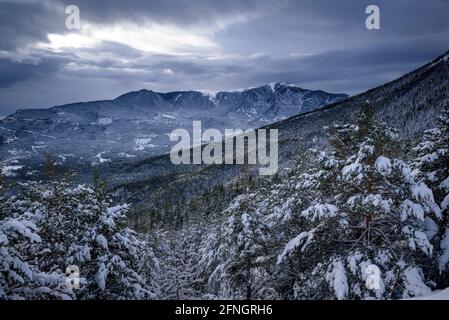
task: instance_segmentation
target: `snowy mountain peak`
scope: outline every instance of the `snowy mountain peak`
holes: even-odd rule
[[[266,85],[267,86],[271,88],[272,92],[274,92],[279,88],[284,87],[297,88],[301,89],[300,87],[293,83],[289,82],[272,82]]]
[[[261,86],[241,91],[227,91],[215,92],[207,90],[195,91],[178,91],[162,93],[146,89],[126,93],[110,101],[96,101],[59,106],[47,109],[21,110],[1,121],[0,132],[1,141],[5,141],[0,148],[0,157],[11,159],[19,157],[26,160],[39,160],[38,154],[48,152],[60,156],[62,160],[88,159],[89,163],[101,163],[114,160],[122,154],[131,157],[160,154],[169,151],[170,143],[168,134],[175,128],[192,128],[192,120],[200,120],[205,128],[237,128],[244,129],[260,127],[298,114],[315,110],[321,107],[348,98],[343,94],[333,94],[322,91],[314,91],[303,89],[287,90],[292,87],[299,88],[291,83],[274,82]],[[78,154],[70,157],[63,155],[72,154],[74,149]],[[87,146],[85,141],[91,141]]]
[[[275,92],[276,86],[277,85],[279,84],[276,82],[272,82],[268,84],[268,85],[272,91],[273,92]]]
[[[273,93],[281,88],[285,88],[287,87],[292,88],[296,88],[306,90],[295,84],[291,82],[276,82],[271,82],[264,85],[253,87],[242,88],[227,90],[219,91],[207,89],[189,90],[170,92],[166,92],[164,93],[155,91],[148,89],[143,89],[136,91],[132,91],[119,96],[114,100],[122,100],[131,98],[141,97],[152,94],[163,95],[169,95],[175,93],[186,95],[185,94],[199,93],[207,97],[215,99],[219,93],[244,93],[250,91],[262,89],[268,87]]]
[[[236,89],[225,91],[223,92],[231,92],[235,93],[242,92],[246,92],[255,90],[259,90],[265,88],[269,88],[269,90],[273,93],[274,93],[281,88],[287,88],[285,87],[302,89],[302,88],[295,84],[290,82],[281,82],[275,81],[277,82],[272,82],[256,87],[252,87]]]

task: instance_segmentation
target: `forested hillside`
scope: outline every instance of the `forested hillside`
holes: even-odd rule
[[[449,101],[449,53],[445,53],[430,63],[391,82],[358,95],[309,113],[299,115],[265,127],[279,129],[279,157],[280,167],[290,167],[299,150],[314,148],[328,148],[325,128],[335,123],[353,122],[358,109],[368,100],[377,118],[400,130],[399,134],[403,140],[402,145],[412,145],[417,143],[425,130],[435,125],[437,116],[441,110]],[[103,171],[108,175],[111,187],[119,192],[126,200],[136,203],[145,202],[146,206],[162,202],[163,206],[170,205],[176,196],[176,202],[199,195],[212,188],[227,184],[240,174],[241,169],[236,166],[216,165],[176,166],[171,163],[169,156],[160,156],[139,161],[107,164]],[[169,204],[164,204],[166,198]],[[188,188],[194,184],[195,188]]]
[[[1,259],[0,298],[72,298],[195,299],[199,298],[254,299],[395,299],[430,295],[433,289],[447,286],[449,266],[449,227],[448,223],[449,195],[449,106],[444,109],[438,119],[438,126],[427,131],[423,139],[413,147],[414,159],[404,160],[400,132],[374,116],[373,108],[366,103],[358,113],[354,122],[327,127],[329,151],[315,149],[301,153],[292,169],[285,175],[256,183],[250,178],[249,167],[242,171],[233,189],[236,194],[223,209],[198,209],[202,202],[193,202],[183,215],[174,215],[168,219],[149,217],[144,232],[136,233],[124,225],[124,216],[129,205],[113,205],[105,191],[105,182],[95,174],[92,186],[70,186],[70,173],[61,174],[51,157],[44,164],[46,183],[21,185],[21,193],[9,197],[7,181],[1,179],[2,194],[0,231]],[[66,287],[65,269],[73,264],[80,270],[80,289]],[[366,283],[373,265],[379,272],[378,286],[370,287]]]

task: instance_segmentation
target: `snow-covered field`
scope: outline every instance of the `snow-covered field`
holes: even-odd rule
[[[449,300],[449,288],[447,288],[443,290],[436,290],[432,292],[432,294],[425,296],[418,297],[409,299],[403,299],[406,300]]]

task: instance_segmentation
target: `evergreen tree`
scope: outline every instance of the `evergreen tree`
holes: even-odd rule
[[[237,197],[227,210],[224,212],[228,217],[222,225],[220,231],[222,237],[218,247],[215,251],[219,262],[209,279],[211,283],[219,283],[219,297],[239,299],[252,299],[269,298],[275,296],[275,292],[271,284],[271,275],[270,260],[272,260],[268,253],[269,230],[263,215],[257,210],[253,211],[256,195],[253,193],[249,193]]]
[[[85,185],[70,188],[68,180],[54,175],[53,165],[48,164],[46,168],[49,178],[47,183],[29,183],[26,187],[26,192],[16,198],[11,198],[8,209],[9,215],[17,220],[6,219],[2,222],[10,229],[5,229],[3,239],[10,247],[12,243],[11,232],[18,234],[29,241],[26,247],[28,255],[18,256],[20,247],[13,245],[10,249],[18,258],[14,260],[8,256],[3,257],[6,262],[11,260],[12,266],[17,266],[16,260],[23,256],[23,266],[30,265],[27,275],[29,279],[20,285],[23,290],[33,287],[33,281],[38,280],[48,288],[50,279],[55,288],[62,287],[66,289],[65,282],[66,268],[74,265],[79,269],[81,278],[80,289],[72,288],[69,296],[81,299],[140,299],[151,298],[156,295],[151,291],[151,269],[156,267],[154,254],[144,238],[139,238],[137,234],[124,226],[128,205],[110,206],[110,201],[97,184],[94,189]],[[36,298],[46,298],[44,292]],[[15,287],[8,284],[8,290]]]
[[[7,187],[5,177],[4,177],[2,168],[0,166],[0,199],[2,200],[0,203],[0,219],[5,218],[3,217],[7,216],[7,210],[5,205],[7,201],[7,199],[5,196],[6,190],[7,192]]]
[[[142,254],[147,250],[145,243],[137,237],[133,231],[123,227],[128,206],[122,205],[110,207],[108,201],[98,197],[98,192],[86,186],[79,186],[73,189],[63,189],[58,186],[59,193],[55,195],[40,186],[35,186],[33,192],[34,201],[40,204],[38,222],[43,239],[44,248],[39,252],[38,257],[42,263],[40,268],[62,272],[68,265],[75,265],[81,270],[81,276],[84,280],[80,289],[75,292],[78,298],[103,298],[107,299],[122,298],[132,298],[139,299],[151,297],[152,293],[148,289],[144,278],[137,273],[138,268]]]
[[[41,244],[42,240],[37,232],[38,228],[29,215],[23,213],[31,209],[28,203],[14,196],[7,196],[7,185],[0,174],[0,299],[71,299],[75,296],[65,287],[65,277],[60,274],[52,272],[43,272],[35,264],[35,246]]]
[[[164,258],[161,264],[162,271],[160,281],[162,298],[167,299],[181,300],[192,299],[197,299],[201,297],[201,293],[198,290],[200,279],[199,281],[197,269],[199,257],[198,253],[199,235],[193,227],[187,228],[179,230],[174,230],[167,232],[161,238],[165,240],[162,247],[164,252],[161,254]]]
[[[361,110],[356,125],[337,125],[332,127],[330,141],[334,152],[330,154],[320,152],[316,160],[320,165],[313,174],[305,175],[303,182],[299,186],[299,191],[314,189],[317,196],[301,215],[308,227],[287,243],[278,258],[278,264],[282,265],[290,260],[291,256],[299,255],[300,271],[295,287],[296,298],[367,298],[374,296],[378,298],[405,297],[424,294],[431,291],[426,285],[420,264],[432,253],[432,247],[424,232],[424,218],[426,214],[439,215],[438,208],[433,201],[432,191],[424,184],[415,182],[411,171],[404,162],[396,157],[396,144],[398,137],[394,130],[373,118],[373,114],[366,105]],[[366,270],[372,265],[379,269],[382,275],[374,291],[364,285],[369,275]]]
[[[60,274],[51,272],[47,273],[41,271],[32,263],[34,259],[33,252],[30,248],[37,244],[41,243],[41,238],[36,232],[36,226],[30,221],[22,217],[18,218],[6,218],[0,221],[0,299],[69,299],[73,298],[73,294],[65,287],[65,278]]]
[[[449,285],[449,106],[446,106],[438,118],[438,127],[425,132],[422,142],[414,149],[419,155],[414,164],[418,171],[418,177],[425,183],[430,186],[434,193],[436,202],[440,205],[442,211],[440,216],[435,219],[434,217],[427,217],[427,232],[433,243],[435,244],[436,264],[435,268],[439,276],[437,280],[440,286],[444,287]]]

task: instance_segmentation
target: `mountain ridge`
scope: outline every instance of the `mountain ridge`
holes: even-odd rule
[[[384,87],[398,83],[412,74],[427,69],[427,68],[435,66],[435,64],[442,62],[447,62],[449,59],[449,49],[448,51],[429,62],[420,67],[405,74],[396,79],[387,82],[378,86],[352,96],[348,96],[348,100],[355,100],[359,98],[359,97],[363,97],[371,92],[375,91]],[[324,111],[324,110],[333,108],[337,104],[340,102],[334,102],[336,103],[329,104],[319,109],[321,110],[316,110],[305,112],[300,115],[293,116],[287,119],[279,121],[275,124],[280,124],[291,121],[299,117],[304,116],[318,112]]]
[[[325,106],[317,110],[303,113],[275,123],[261,127],[279,130],[279,161],[281,166],[289,166],[300,150],[311,148],[327,148],[326,132],[323,128],[334,123],[344,123],[353,122],[355,115],[363,103],[368,99],[375,112],[375,116],[392,126],[398,128],[404,141],[402,147],[406,149],[421,138],[423,131],[434,126],[437,116],[445,105],[449,103],[449,51],[430,62],[394,80],[339,102]],[[215,166],[211,165],[191,166],[171,166],[169,157],[167,155],[139,161],[133,161],[123,166],[110,177],[114,189],[119,190],[132,196],[135,201],[143,200],[156,194],[163,198],[160,193],[185,194],[188,185],[196,184],[195,193],[197,194],[214,186],[222,184],[233,179],[241,170],[236,166]]]
[[[169,139],[170,132],[178,128],[191,129],[193,120],[201,121],[204,128],[231,129],[243,129],[256,128],[288,117],[294,114],[310,111],[332,102],[346,99],[347,95],[308,90],[292,84],[276,82],[241,91],[219,92],[214,96],[198,91],[178,91],[161,93],[146,89],[125,93],[112,100],[101,100],[68,104],[47,109],[22,109],[0,121],[0,134],[3,142],[0,146],[0,155],[5,165],[13,164],[16,168],[21,164],[29,170],[41,161],[43,153],[51,153],[62,163],[78,167],[84,167],[129,158],[144,158],[168,152],[172,143]]]

